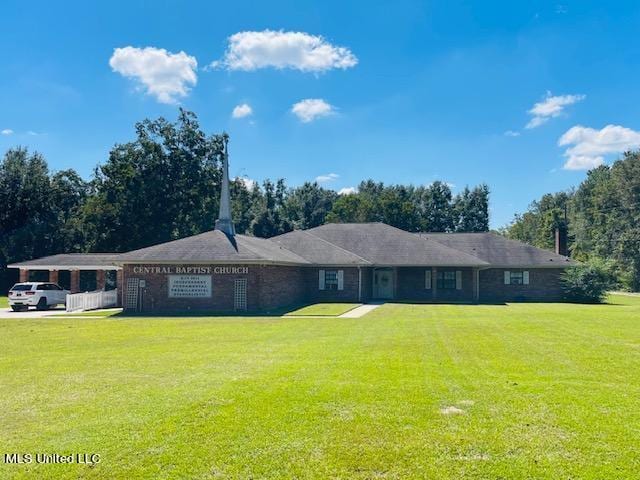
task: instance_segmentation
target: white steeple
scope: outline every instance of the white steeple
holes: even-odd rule
[[[223,142],[224,146],[223,161],[223,166],[220,203],[219,216],[215,223],[215,230],[219,230],[230,236],[235,236],[235,230],[231,214],[230,195],[228,165],[228,142],[229,138],[228,134],[223,133]]]

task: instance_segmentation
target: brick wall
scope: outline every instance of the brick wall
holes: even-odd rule
[[[460,301],[469,302],[474,301],[473,276],[473,270],[470,268],[443,268],[439,267],[438,270],[460,270],[462,273],[462,290],[436,288],[436,295],[434,299],[433,290],[436,286],[436,276],[432,274],[432,289],[425,289],[425,271],[431,267],[399,267],[397,270],[397,277],[398,283],[396,291],[398,300],[439,301]]]
[[[480,301],[500,301],[558,301],[562,299],[562,294],[560,282],[560,276],[564,269],[554,269],[548,268],[544,269],[527,269],[529,272],[529,285],[504,285],[504,270],[517,271],[523,271],[523,269],[492,269],[480,270]]]
[[[359,293],[359,277],[358,268],[354,267],[324,267],[320,268],[310,267],[305,267],[305,278],[307,297],[308,300],[316,302],[357,302]],[[319,290],[319,269],[328,270],[343,270],[344,280],[343,290]]]
[[[234,297],[235,279],[245,278],[247,282],[247,311],[266,311],[290,305],[298,304],[305,301],[306,289],[302,267],[245,265],[249,273],[211,274],[212,294],[210,298],[170,298],[168,294],[170,273],[133,273],[134,265],[124,265],[122,284],[125,290],[128,277],[145,280],[146,285],[141,290],[141,298],[144,311],[178,311],[205,310],[221,312],[230,312],[234,310]],[[166,267],[175,268],[175,265],[154,265],[152,267]],[[196,265],[199,267],[217,267],[212,265]],[[189,267],[194,265],[180,265],[180,267]]]

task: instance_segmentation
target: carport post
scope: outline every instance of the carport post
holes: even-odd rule
[[[96,286],[97,290],[104,290],[106,285],[106,278],[105,271],[103,270],[97,270],[96,273]]]
[[[58,284],[59,278],[58,270],[49,270],[49,282]]]
[[[79,292],[79,288],[80,272],[79,270],[70,270],[70,289],[71,293],[75,293]]]
[[[29,270],[27,269],[22,269],[22,267],[19,271],[19,281],[20,283],[27,282],[29,277]]]

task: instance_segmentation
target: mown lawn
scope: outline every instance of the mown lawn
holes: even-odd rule
[[[485,306],[457,305],[384,305],[365,317],[354,319],[322,318],[57,318],[0,320],[0,452],[100,453],[102,461],[96,465],[0,465],[0,478],[198,478],[350,478],[606,479],[637,478],[640,467],[640,298],[614,296],[612,305],[520,304]]]
[[[0,296],[0,308],[8,308],[8,297],[6,296]]]
[[[312,304],[287,313],[286,315],[293,316],[337,316],[347,312],[361,305],[357,303],[318,303],[316,304]]]

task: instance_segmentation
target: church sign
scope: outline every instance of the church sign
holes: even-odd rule
[[[212,278],[211,275],[168,275],[168,294],[169,298],[210,298],[212,293],[211,282]]]

